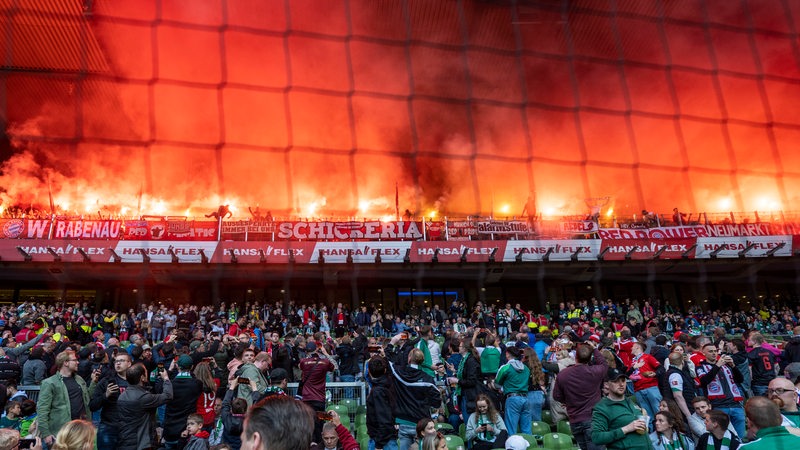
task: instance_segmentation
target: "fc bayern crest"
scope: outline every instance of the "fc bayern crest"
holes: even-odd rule
[[[3,233],[6,238],[15,238],[19,237],[22,233],[24,228],[24,224],[23,220],[19,219],[12,219],[12,220],[5,222],[3,226]]]

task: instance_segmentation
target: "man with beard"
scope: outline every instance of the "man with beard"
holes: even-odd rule
[[[800,412],[798,409],[798,393],[796,388],[790,380],[782,377],[774,378],[769,384],[766,394],[780,409],[782,416],[782,421],[781,425],[785,427],[793,434],[800,435]]]
[[[285,339],[283,343],[280,342],[280,335],[277,331],[273,331],[270,336],[271,340],[268,350],[271,352],[272,360],[272,364],[274,368],[282,368],[288,375],[289,382],[294,381],[292,366],[292,351],[291,347]]]
[[[97,435],[98,436],[97,445],[98,450],[113,450],[117,446],[119,431],[126,423],[126,419],[120,416],[118,411],[117,402],[120,396],[128,387],[126,374],[132,363],[130,354],[123,352],[117,354],[113,361],[114,373],[100,381],[95,388],[89,406],[92,411],[101,411]]]

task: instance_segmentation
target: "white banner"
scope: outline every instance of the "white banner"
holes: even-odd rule
[[[213,256],[217,246],[218,242],[196,241],[173,241],[169,242],[151,241],[119,241],[116,245],[115,252],[119,255],[123,262],[133,262],[142,263],[144,254],[150,257],[150,261],[154,263],[168,263],[172,262],[171,248],[181,263],[201,263],[203,253],[210,260]]]
[[[310,263],[315,264],[319,262],[319,255],[323,256],[325,263],[346,263],[348,255],[352,255],[353,263],[374,263],[377,256],[380,255],[382,262],[389,263],[402,263],[407,251],[412,245],[411,241],[379,241],[375,242],[318,242],[311,256]]]
[[[703,259],[711,258],[711,254],[717,250],[716,257],[721,258],[738,258],[740,252],[747,250],[746,257],[765,257],[769,251],[776,250],[773,254],[777,257],[786,257],[792,255],[792,236],[756,236],[754,237],[699,238],[697,240],[697,247],[694,258]],[[782,248],[775,250],[781,244],[784,244]]]
[[[508,241],[506,247],[505,253],[503,261],[510,262],[515,261],[517,256],[521,255],[522,261],[542,261],[547,252],[552,249],[549,259],[555,261],[567,261],[571,259],[572,255],[579,251],[577,255],[579,260],[595,261],[599,253],[602,241],[598,239],[590,240],[532,240]]]

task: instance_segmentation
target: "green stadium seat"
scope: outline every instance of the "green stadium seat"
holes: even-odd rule
[[[543,436],[551,432],[551,427],[548,423],[536,421],[532,421],[532,435],[537,436]]]
[[[355,414],[358,406],[358,402],[356,400],[352,399],[341,399],[338,404],[346,407],[348,411],[349,414]]]
[[[543,436],[543,447],[550,450],[570,450],[574,447],[572,439],[572,436],[566,434],[560,433],[549,433]]]
[[[454,430],[453,426],[451,424],[447,423],[436,423],[435,425],[435,429],[438,430],[443,430],[441,429],[448,430]]]
[[[364,405],[358,405],[357,409],[356,410],[356,414],[366,414],[367,410],[366,406]]]
[[[559,433],[568,434],[566,435],[572,436],[573,435],[569,422],[566,420],[561,420],[557,423],[556,428],[556,432]]]
[[[550,410],[546,409],[542,411],[542,421],[552,425],[554,424],[552,414]]]
[[[464,441],[460,436],[452,435],[445,435],[445,439],[447,443],[448,450],[465,450],[466,448]]]

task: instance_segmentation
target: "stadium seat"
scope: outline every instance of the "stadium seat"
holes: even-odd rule
[[[549,450],[569,450],[574,447],[571,435],[560,433],[549,433],[543,436],[543,447]]]
[[[357,413],[355,417],[355,425],[357,426],[366,424],[366,414],[361,414]]]
[[[460,436],[452,435],[445,435],[445,439],[447,443],[448,450],[465,450],[466,448],[464,441]]]
[[[546,434],[551,433],[551,428],[549,424],[542,422],[532,421],[532,435],[537,436],[542,436],[542,437]]]
[[[451,424],[447,423],[436,423],[435,425],[435,429],[438,430],[443,430],[441,429],[450,430],[454,430],[453,426]]]
[[[466,438],[466,427],[464,423],[461,423],[459,426],[459,435],[464,441]]]
[[[338,404],[346,407],[348,411],[349,414],[355,414],[358,406],[358,402],[354,399],[350,399],[346,398],[341,400],[340,400]]]
[[[550,410],[544,409],[542,412],[542,421],[551,425],[553,425],[554,424],[552,414]]]
[[[356,410],[356,414],[366,414],[367,410],[366,406],[364,405],[358,405],[357,409]]]
[[[556,428],[556,432],[559,433],[566,434],[570,436],[574,435],[573,434],[569,423],[567,420],[561,420],[557,423]]]
[[[517,433],[516,435],[523,437],[530,445],[529,449],[530,448],[534,448],[539,446],[539,444],[537,440],[533,435],[522,433]]]

